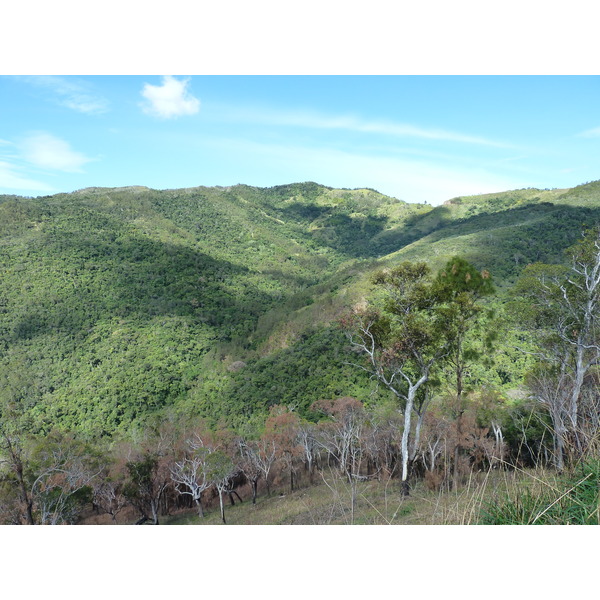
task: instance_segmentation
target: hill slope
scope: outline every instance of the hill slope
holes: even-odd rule
[[[338,190],[312,183],[264,188],[244,186],[157,191],[146,188],[97,188],[33,199],[0,195],[0,396],[20,401],[30,408],[34,428],[48,429],[56,424],[95,434],[109,434],[156,410],[171,406],[239,423],[276,402],[294,403],[304,411],[315,398],[351,394],[368,397],[372,390],[370,382],[342,364],[343,338],[329,326],[341,309],[368,293],[368,272],[404,260],[426,260],[436,267],[458,253],[482,268],[489,268],[501,285],[508,286],[529,261],[560,262],[563,250],[580,236],[582,225],[600,221],[600,185],[596,182],[568,190],[521,190],[483,196],[456,198],[439,207],[407,204],[371,190]]]

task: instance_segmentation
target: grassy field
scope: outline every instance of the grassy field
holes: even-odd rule
[[[228,524],[239,525],[341,525],[346,524],[381,525],[467,525],[478,524],[487,506],[518,498],[527,490],[533,495],[542,490],[559,490],[554,472],[540,470],[514,471],[494,471],[476,473],[456,491],[435,492],[427,489],[422,481],[414,486],[409,497],[401,497],[398,479],[385,482],[372,481],[362,482],[357,485],[354,508],[352,504],[352,491],[348,482],[333,474],[323,475],[320,483],[283,494],[260,495],[255,506],[243,494],[244,502],[231,506],[226,498],[225,516]],[[215,525],[221,523],[218,504],[206,511],[206,516],[201,520],[193,510],[164,518],[161,523],[175,525]]]

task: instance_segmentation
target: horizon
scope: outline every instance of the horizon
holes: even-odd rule
[[[43,76],[0,76],[0,112],[5,117],[0,128],[0,193],[33,197],[71,192],[90,187],[145,187],[163,189],[244,185],[266,187],[312,181],[328,187],[354,189],[369,188],[406,202],[439,205],[451,198],[529,188],[569,188],[600,178],[595,162],[600,140],[600,119],[596,109],[600,96],[600,79],[596,76],[300,76]]]

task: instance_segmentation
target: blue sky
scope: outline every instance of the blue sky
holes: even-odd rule
[[[158,189],[243,183],[264,187],[300,181],[313,181],[335,187],[369,187],[406,201],[438,204],[454,196],[528,187],[563,188],[600,178],[600,76],[317,76],[7,76],[0,76],[0,193],[38,196],[96,186],[143,185]]]

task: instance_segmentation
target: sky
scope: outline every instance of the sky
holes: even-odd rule
[[[109,187],[140,185],[157,189],[244,184],[265,187],[311,180],[330,187],[371,188],[405,201],[438,204],[457,196],[526,188],[566,188],[600,178],[600,77],[592,75],[464,75],[114,75],[0,75],[0,193],[35,196],[72,191],[92,186]]]

